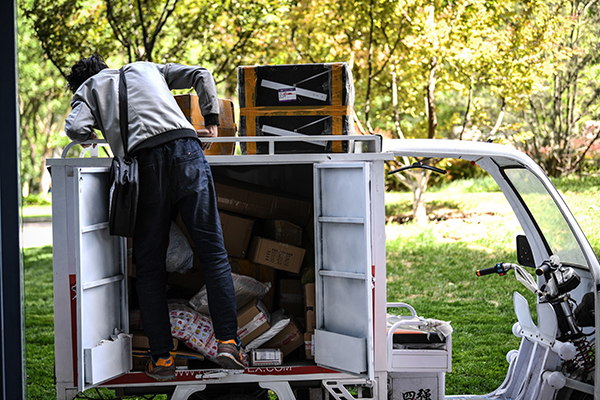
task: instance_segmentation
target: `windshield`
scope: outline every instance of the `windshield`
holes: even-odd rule
[[[536,222],[552,253],[558,255],[562,262],[589,268],[588,264],[580,247],[567,222],[554,201],[542,183],[528,170],[520,168],[505,168],[504,172],[524,202],[529,211]]]

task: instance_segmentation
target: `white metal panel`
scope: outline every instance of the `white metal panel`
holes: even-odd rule
[[[77,308],[78,368],[78,390],[82,391],[129,371],[132,365],[131,356],[131,337],[119,333],[128,331],[128,320],[126,282],[125,243],[123,238],[110,235],[108,231],[108,211],[109,171],[103,168],[76,168],[74,176],[75,188],[75,243],[77,287]]]
[[[317,328],[315,335],[315,360],[317,364],[357,374],[367,373],[373,379],[373,340],[372,273],[370,195],[370,163],[324,163],[315,165],[315,213]]]
[[[314,336],[314,344],[319,344],[319,350],[315,352],[315,357],[319,358],[318,364],[329,366],[338,365],[342,365],[344,370],[351,371],[364,371],[367,358],[367,344],[365,338],[358,338],[346,335],[342,335],[316,329]],[[328,349],[324,352],[322,349]]]

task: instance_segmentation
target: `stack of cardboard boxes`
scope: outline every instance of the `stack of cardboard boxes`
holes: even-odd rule
[[[304,333],[306,329],[304,297],[300,272],[303,267],[314,269],[314,265],[304,264],[307,246],[314,246],[303,235],[304,227],[308,226],[312,220],[312,201],[294,197],[262,187],[217,176],[214,181],[217,195],[217,206],[222,211],[248,221],[253,221],[252,235],[247,245],[246,258],[232,257],[231,261],[233,271],[242,272],[239,265],[248,265],[246,272],[258,279],[260,274],[252,271],[262,271],[262,278],[268,276],[274,288],[262,300],[269,312],[282,309],[291,322],[280,332],[260,347],[262,349],[279,349],[284,359],[304,345]],[[247,237],[242,237],[241,233],[243,225],[241,221],[238,225],[223,226],[223,233],[225,240],[225,246],[230,256],[234,256],[229,249],[234,248],[247,241]],[[268,323],[267,328],[261,327],[261,332],[268,330]],[[251,342],[242,340],[243,345]],[[238,321],[241,327],[245,321]],[[265,267],[269,272],[265,273]]]
[[[315,268],[309,259],[305,262],[306,249],[314,246],[308,234],[304,235],[305,227],[311,228],[313,215],[311,201],[294,197],[261,187],[215,175],[215,185],[225,247],[228,252],[232,273],[252,278],[271,287],[264,297],[251,299],[248,303],[238,305],[238,334],[244,347],[271,328],[270,314],[282,308],[290,322],[286,327],[261,346],[260,349],[278,349],[278,357],[307,358],[312,359],[312,353],[301,351],[307,341],[305,332],[314,332],[314,284],[302,285],[301,268]],[[177,299],[194,297],[204,285],[202,269],[195,247],[180,216],[175,221],[188,241],[194,254],[193,268],[182,273],[168,273],[169,295]],[[183,366],[192,359],[203,359],[199,353],[195,358],[189,358],[190,349],[180,344],[177,351],[181,356],[178,362]],[[147,353],[147,342],[137,340],[134,344],[134,355],[141,356]],[[130,314],[131,330],[141,330],[138,313],[134,310]],[[131,265],[131,276],[135,275],[135,266]],[[143,337],[142,332],[136,332],[136,337]],[[141,360],[140,368],[144,367]]]

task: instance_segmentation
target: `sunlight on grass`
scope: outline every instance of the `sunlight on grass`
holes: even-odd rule
[[[22,209],[22,215],[24,219],[33,218],[51,218],[52,214],[52,205],[44,205],[42,206],[24,206]]]

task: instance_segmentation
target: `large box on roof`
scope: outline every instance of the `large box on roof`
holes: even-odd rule
[[[351,71],[346,63],[323,63],[315,64],[248,66],[238,67],[238,92],[240,107],[240,136],[352,135],[354,131],[353,113],[354,89]],[[347,152],[347,143],[332,141],[313,141],[309,142],[285,142],[276,144],[275,153]],[[268,153],[267,143],[248,143],[241,149],[248,154],[261,154]]]

